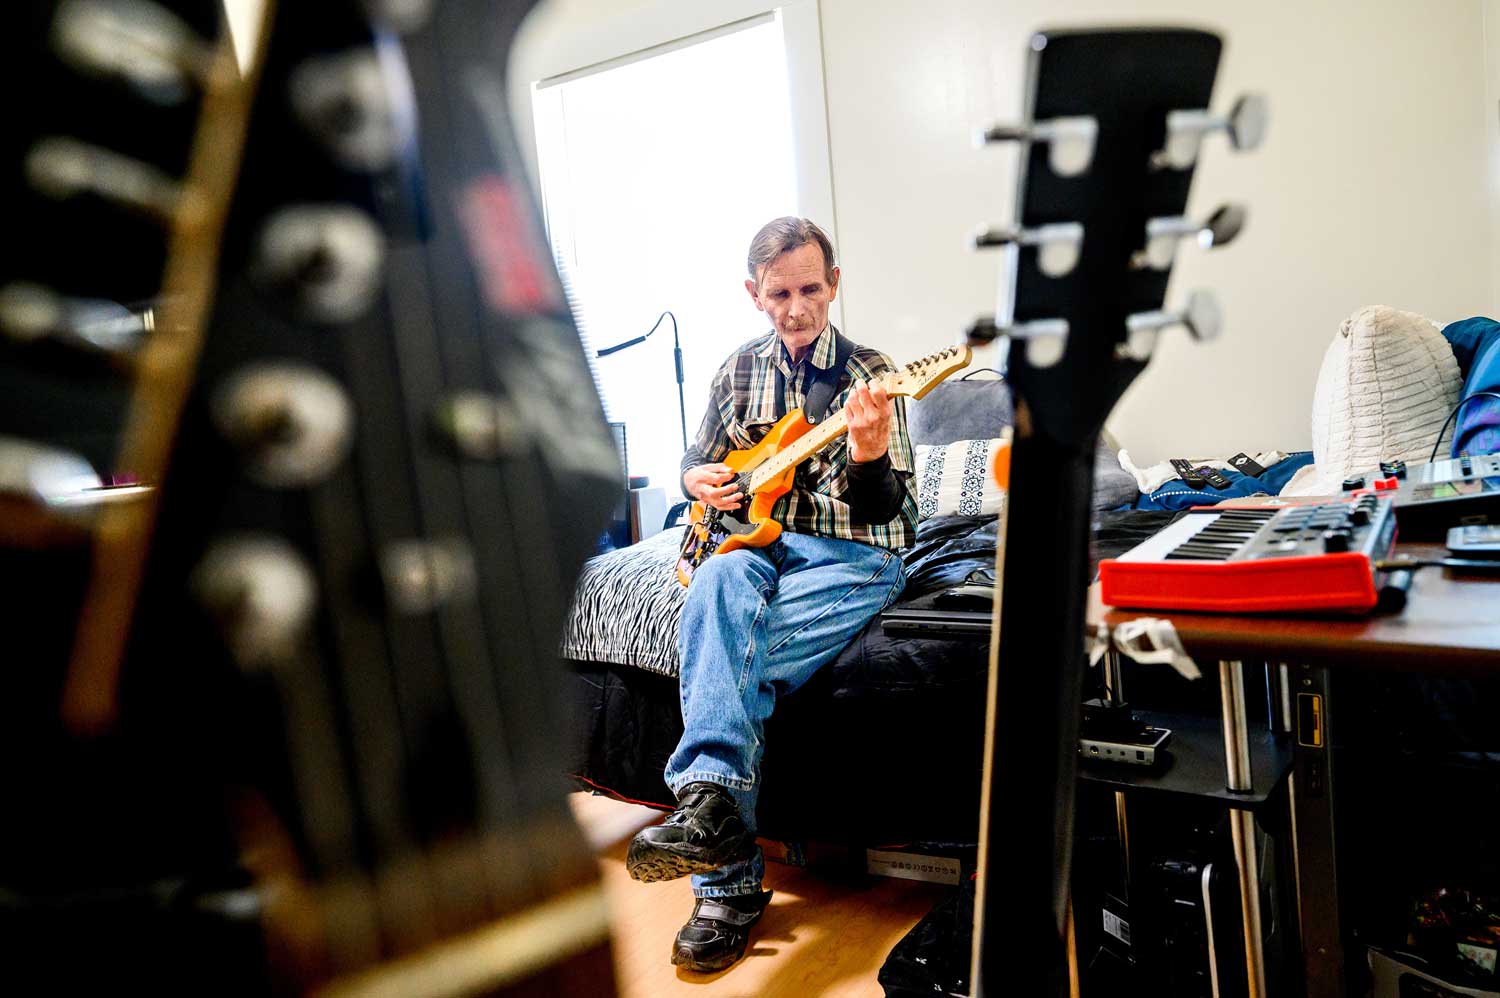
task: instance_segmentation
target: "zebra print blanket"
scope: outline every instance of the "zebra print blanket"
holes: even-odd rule
[[[678,675],[677,635],[680,611],[687,590],[676,579],[675,566],[682,530],[671,528],[632,546],[603,554],[587,561],[580,576],[561,644],[562,657],[582,661],[630,665],[668,676]]]

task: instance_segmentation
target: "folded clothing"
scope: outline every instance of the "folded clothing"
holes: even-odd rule
[[[1228,462],[1202,462],[1217,469],[1229,483],[1228,487],[1221,489],[1206,485],[1202,488],[1191,488],[1179,478],[1169,480],[1150,492],[1141,495],[1132,508],[1140,510],[1181,510],[1199,506],[1212,505],[1227,499],[1248,497],[1254,495],[1278,495],[1297,472],[1312,462],[1312,451],[1291,453],[1267,468],[1258,476],[1246,475]]]

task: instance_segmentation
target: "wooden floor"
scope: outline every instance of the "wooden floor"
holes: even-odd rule
[[[602,797],[574,794],[575,811],[601,854],[601,874],[612,914],[614,955],[618,987],[623,998],[655,998],[674,995],[807,998],[811,996],[883,996],[875,975],[893,946],[936,902],[947,889],[939,885],[888,878],[841,876],[836,867],[805,869],[768,861],[765,886],[776,892],[769,909],[753,931],[745,959],[723,972],[704,975],[680,970],[669,963],[675,934],[691,913],[693,900],[687,879],[646,885],[630,880],[623,864],[630,834],[664,815]]]

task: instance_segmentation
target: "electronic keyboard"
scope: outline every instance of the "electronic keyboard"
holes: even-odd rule
[[[1356,496],[1386,493],[1394,502],[1402,536],[1404,541],[1442,541],[1450,527],[1500,522],[1500,455],[1461,456],[1412,466],[1399,459],[1380,463],[1379,470],[1346,478],[1342,488]]]
[[[1228,612],[1232,613],[1321,610],[1366,612],[1376,605],[1381,573],[1375,563],[1391,554],[1397,527],[1392,499],[1371,494],[1337,502],[1283,507],[1213,507],[1193,510],[1119,558],[1101,561],[1099,571],[1104,604],[1120,607]]]

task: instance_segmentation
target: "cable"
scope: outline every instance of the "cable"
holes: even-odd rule
[[[1440,430],[1427,463],[1431,463],[1434,461],[1443,436],[1446,431],[1464,405],[1476,398],[1483,397],[1489,397],[1500,399],[1500,393],[1489,391],[1477,391],[1459,401],[1450,413]]]
[[[1410,571],[1425,567],[1439,567],[1494,572],[1500,572],[1500,559],[1489,560],[1449,558],[1426,559],[1400,558],[1376,561],[1373,566],[1378,570],[1387,572]]]

